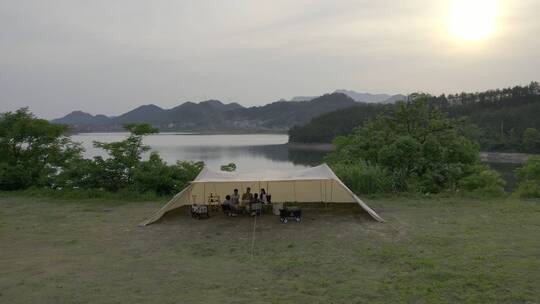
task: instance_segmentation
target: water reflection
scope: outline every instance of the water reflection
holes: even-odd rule
[[[320,164],[324,156],[324,152],[290,150],[286,144],[288,140],[288,135],[262,134],[238,135],[207,135],[185,134],[165,134],[148,136],[145,140],[145,144],[150,145],[153,151],[157,151],[166,162],[173,163],[179,160],[203,161],[211,168],[218,169],[222,165],[232,162],[237,164],[237,171],[251,171],[259,169],[284,169],[314,166]],[[74,136],[74,140],[81,142],[86,150],[85,156],[90,158],[98,155],[105,156],[103,151],[92,146],[92,141],[103,141],[107,142],[121,140],[128,134],[122,133],[87,133]]]

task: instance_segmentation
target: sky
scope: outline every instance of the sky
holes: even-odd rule
[[[209,1],[156,0],[150,1],[128,0],[57,1],[0,0],[0,113],[27,106],[38,116],[51,119],[62,116],[76,109],[95,114],[117,115],[144,104],[155,104],[164,108],[171,108],[183,102],[213,99],[252,106],[300,95],[315,96],[341,89],[375,93],[404,94],[421,91],[434,94],[484,90],[525,84],[540,80],[540,0],[467,0],[477,3],[476,7],[455,11],[463,0],[305,0],[241,1],[237,0]],[[489,29],[480,27],[489,23]]]

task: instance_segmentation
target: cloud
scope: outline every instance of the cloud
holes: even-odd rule
[[[482,89],[526,83],[538,78],[539,60],[535,53],[540,45],[539,22],[534,15],[540,8],[536,1],[501,2],[504,9],[499,35],[481,45],[463,46],[447,37],[445,23],[451,1],[389,1],[316,0],[278,1],[140,1],[128,0],[106,1],[18,1],[3,2],[0,10],[0,112],[27,105],[39,115],[50,118],[78,109],[94,113],[117,114],[141,104],[154,103],[169,108],[187,100],[198,101],[211,98],[251,105],[257,105],[296,95],[315,95],[342,88],[376,92],[405,93],[419,90],[437,93]]]

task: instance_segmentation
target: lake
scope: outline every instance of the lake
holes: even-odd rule
[[[281,169],[304,168],[322,163],[325,152],[314,150],[304,150],[290,149],[286,144],[288,140],[288,135],[282,134],[249,134],[237,135],[223,134],[215,135],[180,133],[160,133],[145,137],[144,143],[152,147],[152,151],[157,151],[163,159],[169,163],[174,163],[179,160],[204,161],[207,166],[215,170],[219,170],[221,165],[232,163],[237,164],[237,171],[249,171],[271,169]],[[81,142],[86,151],[84,156],[89,158],[100,155],[105,156],[103,150],[94,148],[92,142],[97,141],[109,142],[123,140],[129,133],[81,133],[71,137],[74,141]],[[514,170],[520,165],[512,164],[488,163],[490,167],[500,173],[507,182],[506,190],[511,191],[515,186]]]
[[[321,164],[325,153],[318,151],[306,151],[290,150],[286,144],[288,140],[288,135],[280,134],[211,135],[182,133],[160,133],[145,137],[144,144],[151,146],[152,151],[157,151],[163,159],[169,163],[173,163],[179,160],[204,161],[208,167],[219,170],[220,166],[231,162],[237,164],[237,171],[248,171],[270,169],[281,169],[302,168]],[[81,142],[86,151],[84,156],[89,158],[100,155],[105,156],[104,150],[93,148],[93,141],[111,142],[124,139],[128,133],[82,133],[71,136],[74,141]]]

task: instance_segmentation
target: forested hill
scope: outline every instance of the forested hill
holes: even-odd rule
[[[433,96],[428,97],[430,104],[437,106],[453,117],[466,117],[472,123],[467,130],[469,137],[479,142],[484,150],[505,151],[537,152],[540,147],[540,116],[540,86],[536,81],[526,86],[518,86],[504,89],[490,90],[483,92]],[[358,104],[352,107],[335,111],[313,118],[308,124],[292,127],[289,132],[290,142],[313,143],[330,143],[335,136],[347,134],[367,120],[372,118],[385,109],[394,105]]]
[[[352,129],[361,124],[365,121],[372,118],[385,109],[391,107],[391,105],[376,104],[368,103],[358,103],[357,105],[327,113],[314,118],[307,124],[302,126],[297,125],[292,127],[289,131],[289,141],[300,143],[330,143],[336,136],[343,135],[350,133]]]
[[[124,123],[148,123],[164,131],[222,132],[285,132],[292,126],[296,124],[305,124],[315,117],[335,110],[352,106],[357,103],[345,94],[333,93],[321,96],[308,101],[297,102],[287,101],[278,101],[263,106],[246,108],[236,103],[224,104],[216,100],[211,100],[199,103],[187,102],[171,109],[163,109],[155,105],[145,105],[116,117],[109,117],[102,115],[94,116],[84,112],[76,111],[52,122],[58,124],[68,124],[74,132],[109,131],[122,131]]]

